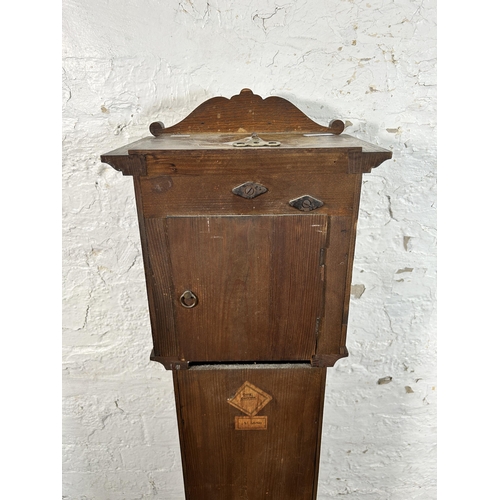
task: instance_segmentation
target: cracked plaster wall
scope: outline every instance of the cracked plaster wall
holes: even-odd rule
[[[433,0],[341,0],[232,2],[227,0],[136,1],[63,1],[63,9],[63,257],[63,499],[182,499],[183,489],[171,374],[148,360],[151,347],[149,320],[132,181],[98,160],[100,154],[147,135],[149,123],[158,120],[173,125],[207,98],[219,95],[230,97],[246,86],[261,96],[279,95],[293,102],[314,120],[325,125],[334,117],[347,122],[346,133],[393,150],[393,157],[364,178],[359,222],[348,340],[350,356],[329,370],[325,409],[318,498],[322,500],[342,496],[362,500],[435,499],[436,398],[435,341],[436,231],[435,202],[436,174],[436,12]]]

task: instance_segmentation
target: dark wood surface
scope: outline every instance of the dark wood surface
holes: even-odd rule
[[[209,170],[215,167],[220,174],[221,169],[234,168],[241,162],[252,162],[256,165],[269,162],[292,168],[300,168],[303,163],[309,160],[340,173],[368,172],[393,155],[385,149],[343,133],[344,123],[334,119],[329,127],[317,124],[290,102],[275,95],[264,99],[245,88],[240,94],[231,98],[215,97],[202,104],[180,122],[167,128],[160,122],[151,123],[150,130],[154,137],[147,137],[102,155],[101,159],[126,175],[154,175],[181,172],[196,174],[197,169]],[[246,148],[236,148],[232,144],[249,136],[256,132],[263,140],[280,142],[280,147]],[[150,172],[145,164],[147,155],[163,161],[164,168]],[[348,155],[348,163],[336,165],[331,162],[333,154],[344,152]],[[149,161],[150,166],[160,167],[161,163]]]
[[[193,151],[223,151],[227,153],[235,153],[243,151],[266,151],[266,154],[275,154],[279,151],[288,150],[298,151],[303,150],[357,150],[363,153],[369,153],[386,152],[387,150],[345,134],[338,136],[331,133],[303,133],[298,131],[283,133],[276,132],[272,133],[261,132],[257,130],[259,137],[266,141],[280,141],[280,147],[254,147],[238,148],[233,146],[234,142],[239,141],[249,136],[248,134],[205,133],[191,134],[180,134],[164,135],[157,137],[147,137],[126,147],[127,152],[134,155],[162,153],[166,154]]]
[[[289,101],[278,97],[261,98],[247,89],[229,99],[218,97],[206,101],[180,122],[167,128],[157,121],[149,128],[154,137],[147,137],[102,155],[101,159],[134,180],[154,347],[151,357],[173,372],[186,494],[187,500],[315,500],[316,492],[326,368],[347,355],[346,340],[352,272],[362,176],[393,156],[390,151],[341,133],[345,125],[335,119],[328,128],[314,122]],[[243,140],[255,132],[264,141],[278,141],[279,147],[234,147],[233,142]],[[237,188],[247,183],[259,187],[259,197]],[[251,411],[254,402],[263,403]]]
[[[134,143],[102,155],[101,161],[108,163],[125,175],[149,175],[168,174],[177,172],[192,175],[209,172],[220,173],[240,172],[240,165],[252,163],[256,167],[260,166],[272,171],[278,171],[284,168],[290,173],[304,169],[307,164],[314,164],[318,168],[336,173],[367,173],[392,156],[392,152],[347,135],[335,136],[336,135],[308,137],[300,133],[263,135],[263,138],[280,140],[282,146],[276,147],[236,148],[226,141],[227,135],[203,134],[181,138],[173,136],[164,136],[142,139]],[[245,137],[233,135],[233,139]],[[144,162],[150,156],[147,166]]]
[[[324,203],[317,213],[351,217],[355,204],[354,195],[356,191],[356,175],[338,175],[322,172],[317,174],[312,166],[309,172],[300,172],[293,174],[268,172],[263,169],[255,169],[250,167],[238,174],[217,174],[192,176],[179,174],[140,177],[143,215],[149,218],[160,218],[176,215],[243,215],[298,214],[297,210],[289,205],[289,201],[306,194],[316,197]],[[253,199],[246,199],[232,194],[232,189],[247,181],[257,182],[267,187],[267,192]]]
[[[307,215],[265,216],[225,216],[146,218],[144,236],[148,246],[148,276],[153,336],[156,356],[166,357],[183,362],[216,361],[238,361],[311,360],[324,356],[347,355],[344,351],[350,288],[348,284],[353,257],[353,216],[332,216],[312,213]],[[192,309],[183,309],[178,298],[187,289],[193,290],[200,297],[200,303]]]
[[[337,123],[333,129],[316,124],[291,103],[279,97],[261,98],[247,89],[230,99],[216,97],[201,105],[182,121],[170,127],[152,126],[155,137],[147,137],[106,154],[102,158],[126,175],[134,175],[154,347],[153,357],[168,367],[188,367],[190,363],[209,361],[243,361],[308,360],[317,366],[330,366],[347,352],[345,347],[356,230],[362,175],[392,156],[390,151],[343,134]],[[280,141],[279,147],[234,147],[233,143],[247,137],[255,131],[265,141]],[[259,197],[248,199],[234,194],[234,188],[248,182],[256,183],[266,188]],[[191,310],[180,307],[179,296],[191,287],[200,294],[200,303]],[[314,198],[319,208],[310,213],[297,210],[290,202],[305,196]],[[310,214],[321,220],[319,232],[307,232]],[[208,233],[208,223],[216,233]]]
[[[319,465],[321,428],[326,370],[305,365],[286,365],[194,368],[174,372],[174,381],[186,496],[187,500],[312,500],[316,498],[316,485]],[[271,401],[257,414],[261,417],[267,417],[267,430],[235,430],[235,417],[244,416],[242,412],[227,402],[246,381],[273,397]]]
[[[119,156],[154,154],[162,153],[162,155],[187,154],[191,151],[216,152],[223,151],[227,154],[242,152],[249,155],[253,152],[265,151],[265,154],[275,154],[279,151],[291,150],[299,154],[301,150],[324,150],[332,152],[357,151],[363,154],[380,153],[391,153],[388,150],[346,134],[336,135],[329,132],[325,133],[303,132],[298,131],[285,133],[273,132],[261,132],[257,131],[260,137],[265,140],[276,140],[282,144],[278,147],[236,148],[232,143],[248,137],[247,133],[239,134],[213,133],[181,134],[164,135],[156,137],[146,137],[102,155]]]
[[[309,119],[305,114],[289,101],[277,96],[272,96],[265,99],[255,94],[249,89],[243,89],[240,93],[228,99],[224,97],[214,97],[201,104],[183,120],[177,124],[165,128],[161,122],[151,123],[150,130],[153,135],[158,136],[175,133],[220,132],[245,133],[249,134],[259,130],[269,132],[308,131],[325,132],[340,134],[344,128],[343,122],[339,120],[331,120],[329,127],[322,126]],[[273,113],[268,112],[272,109]]]
[[[351,237],[353,230],[353,217],[333,216],[330,220],[330,232],[329,244],[325,256],[325,307],[320,326],[316,351],[314,357],[318,358],[324,355],[344,355],[345,340],[342,336],[342,328],[344,316],[344,305],[349,296],[350,289],[347,285],[347,277],[352,264],[353,256],[350,252]],[[325,366],[334,366],[328,362]]]
[[[148,275],[151,318],[156,357],[169,358],[164,362],[237,361],[309,360],[320,366],[330,366],[345,354],[345,333],[349,301],[349,283],[354,253],[354,232],[362,175],[331,175],[303,177],[296,183],[293,178],[276,176],[254,177],[270,188],[266,193],[251,200],[234,195],[230,189],[253,174],[249,166],[246,175],[227,179],[223,176],[176,176],[142,177],[140,199],[145,218],[143,240],[148,242],[150,271]],[[307,193],[325,201],[322,207],[308,214],[301,213],[287,203],[292,197]],[[199,305],[187,311],[180,306],[179,297],[186,288],[204,295]],[[275,307],[278,295],[289,304]],[[321,223],[307,221],[313,215],[321,219]],[[320,275],[321,287],[313,286],[318,277]],[[295,322],[295,329],[290,331],[290,325]],[[311,273],[308,281],[304,273]]]
[[[157,291],[154,297],[156,318],[172,317],[175,324],[175,337],[170,323],[156,321],[156,338],[162,338],[157,355],[170,355],[174,346],[179,344],[179,359],[194,362],[219,361],[237,361],[310,360],[315,353],[319,321],[323,308],[324,275],[320,265],[321,250],[325,248],[328,237],[328,219],[325,214],[279,216],[169,217],[162,219],[146,219],[146,231],[154,280]],[[199,303],[191,309],[183,308],[179,298],[186,289],[198,295]]]
[[[322,150],[316,151],[307,149],[303,150],[290,150],[275,148],[235,148],[234,150],[222,151],[206,151],[202,153],[190,151],[176,152],[165,154],[158,153],[143,155],[147,163],[146,169],[149,176],[178,174],[192,177],[200,175],[240,175],[250,168],[257,174],[279,175],[284,178],[302,174],[316,175],[328,173],[335,174],[348,174],[353,167],[349,155],[349,150]],[[376,158],[371,154],[370,159]]]

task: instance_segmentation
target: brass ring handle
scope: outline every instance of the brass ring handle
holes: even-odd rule
[[[192,291],[188,290],[186,290],[180,297],[180,302],[183,307],[188,308],[192,308],[196,306],[198,302],[198,298],[197,297]]]

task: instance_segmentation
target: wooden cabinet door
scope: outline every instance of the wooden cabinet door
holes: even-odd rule
[[[177,343],[182,358],[190,362],[232,361],[309,360],[315,351],[317,331],[323,308],[324,285],[321,264],[321,259],[327,242],[328,216],[308,215],[169,217],[161,220],[161,229],[167,242],[171,282],[172,305]],[[179,298],[187,290],[197,297],[197,304],[191,308],[185,308]],[[162,254],[153,256],[152,260],[168,258]],[[169,300],[165,294],[162,300]]]

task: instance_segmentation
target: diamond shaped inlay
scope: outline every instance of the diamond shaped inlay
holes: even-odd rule
[[[272,400],[272,396],[271,396],[247,381],[237,391],[234,397],[228,399],[228,403],[237,408],[244,413],[251,417],[255,416],[260,411]]]
[[[249,181],[236,187],[232,189],[232,192],[237,195],[247,199],[252,199],[266,192],[267,192],[267,188],[259,183]]]
[[[309,195],[304,195],[300,197],[295,199],[294,199],[289,202],[290,205],[295,208],[302,211],[311,211],[323,206],[324,203],[320,200],[313,197]]]

